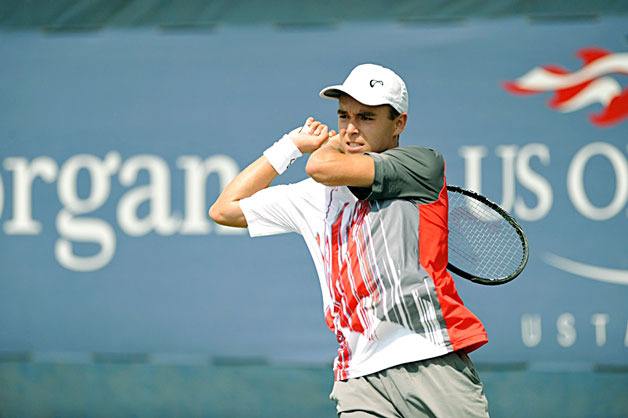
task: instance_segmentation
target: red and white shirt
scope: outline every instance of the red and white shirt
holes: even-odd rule
[[[338,354],[334,362],[335,379],[340,380],[367,375],[396,365],[439,356],[460,349],[470,352],[487,342],[486,332],[480,320],[467,309],[458,295],[452,278],[447,269],[447,196],[442,155],[433,150],[417,147],[404,147],[370,155],[375,159],[375,180],[371,188],[328,187],[309,179],[293,184],[269,187],[239,202],[247,221],[249,233],[252,237],[291,232],[302,234],[315,264],[321,288],[326,323],[339,342]]]

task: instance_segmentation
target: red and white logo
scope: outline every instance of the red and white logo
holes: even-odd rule
[[[547,105],[552,108],[565,113],[576,111],[593,104],[600,103],[603,107],[602,112],[590,114],[590,121],[597,126],[610,126],[618,123],[628,117],[628,88],[622,89],[621,85],[609,75],[614,73],[628,74],[628,53],[612,53],[599,48],[585,48],[578,51],[577,55],[584,61],[583,67],[571,73],[560,66],[551,65],[536,67],[514,81],[504,83],[504,88],[511,93],[519,95],[527,95],[553,91],[554,95]]]

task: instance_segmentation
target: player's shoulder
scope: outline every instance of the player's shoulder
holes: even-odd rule
[[[300,196],[306,199],[311,200],[325,200],[325,194],[326,186],[313,180],[313,179],[309,177],[305,179],[295,183],[291,183],[286,185],[286,193],[292,193]]]
[[[391,160],[409,167],[419,165],[426,168],[431,168],[438,171],[444,167],[444,159],[442,154],[436,149],[426,147],[413,145],[390,148],[378,155],[380,159],[387,160]]]
[[[415,145],[410,145],[406,146],[401,146],[389,149],[381,153],[384,155],[405,156],[414,157],[418,157],[430,159],[443,159],[442,154],[437,150],[432,148]]]
[[[317,182],[310,177],[308,177],[296,183],[291,183],[291,186],[297,189],[305,190],[315,192],[320,190],[324,190],[326,186],[322,184]]]

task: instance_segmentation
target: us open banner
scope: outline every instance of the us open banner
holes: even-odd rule
[[[520,220],[530,239],[531,262],[520,278],[502,287],[488,288],[456,280],[463,299],[488,327],[490,343],[475,353],[477,361],[582,366],[628,364],[628,50],[624,20],[606,18],[601,20],[534,24],[522,20],[478,21],[449,26],[343,25],[333,29],[280,30],[269,27],[224,27],[212,32],[107,31],[81,34],[2,33],[0,46],[0,351],[59,357],[84,353],[148,353],[152,355],[260,357],[275,361],[330,362],[335,353],[335,337],[325,329],[314,267],[299,236],[250,239],[245,231],[216,226],[207,218],[207,210],[222,188],[272,142],[313,115],[335,126],[335,103],[318,98],[320,87],[342,81],[354,65],[370,61],[394,68],[406,81],[410,97],[409,123],[400,143],[436,147],[446,156],[448,182],[472,188],[492,198]],[[294,182],[305,178],[304,161],[298,161],[277,182]]]

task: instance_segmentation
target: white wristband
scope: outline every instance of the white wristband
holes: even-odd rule
[[[301,152],[288,135],[284,135],[281,139],[275,142],[274,144],[264,151],[263,155],[267,158],[269,162],[277,172],[278,174],[282,174],[297,158],[303,155]]]

